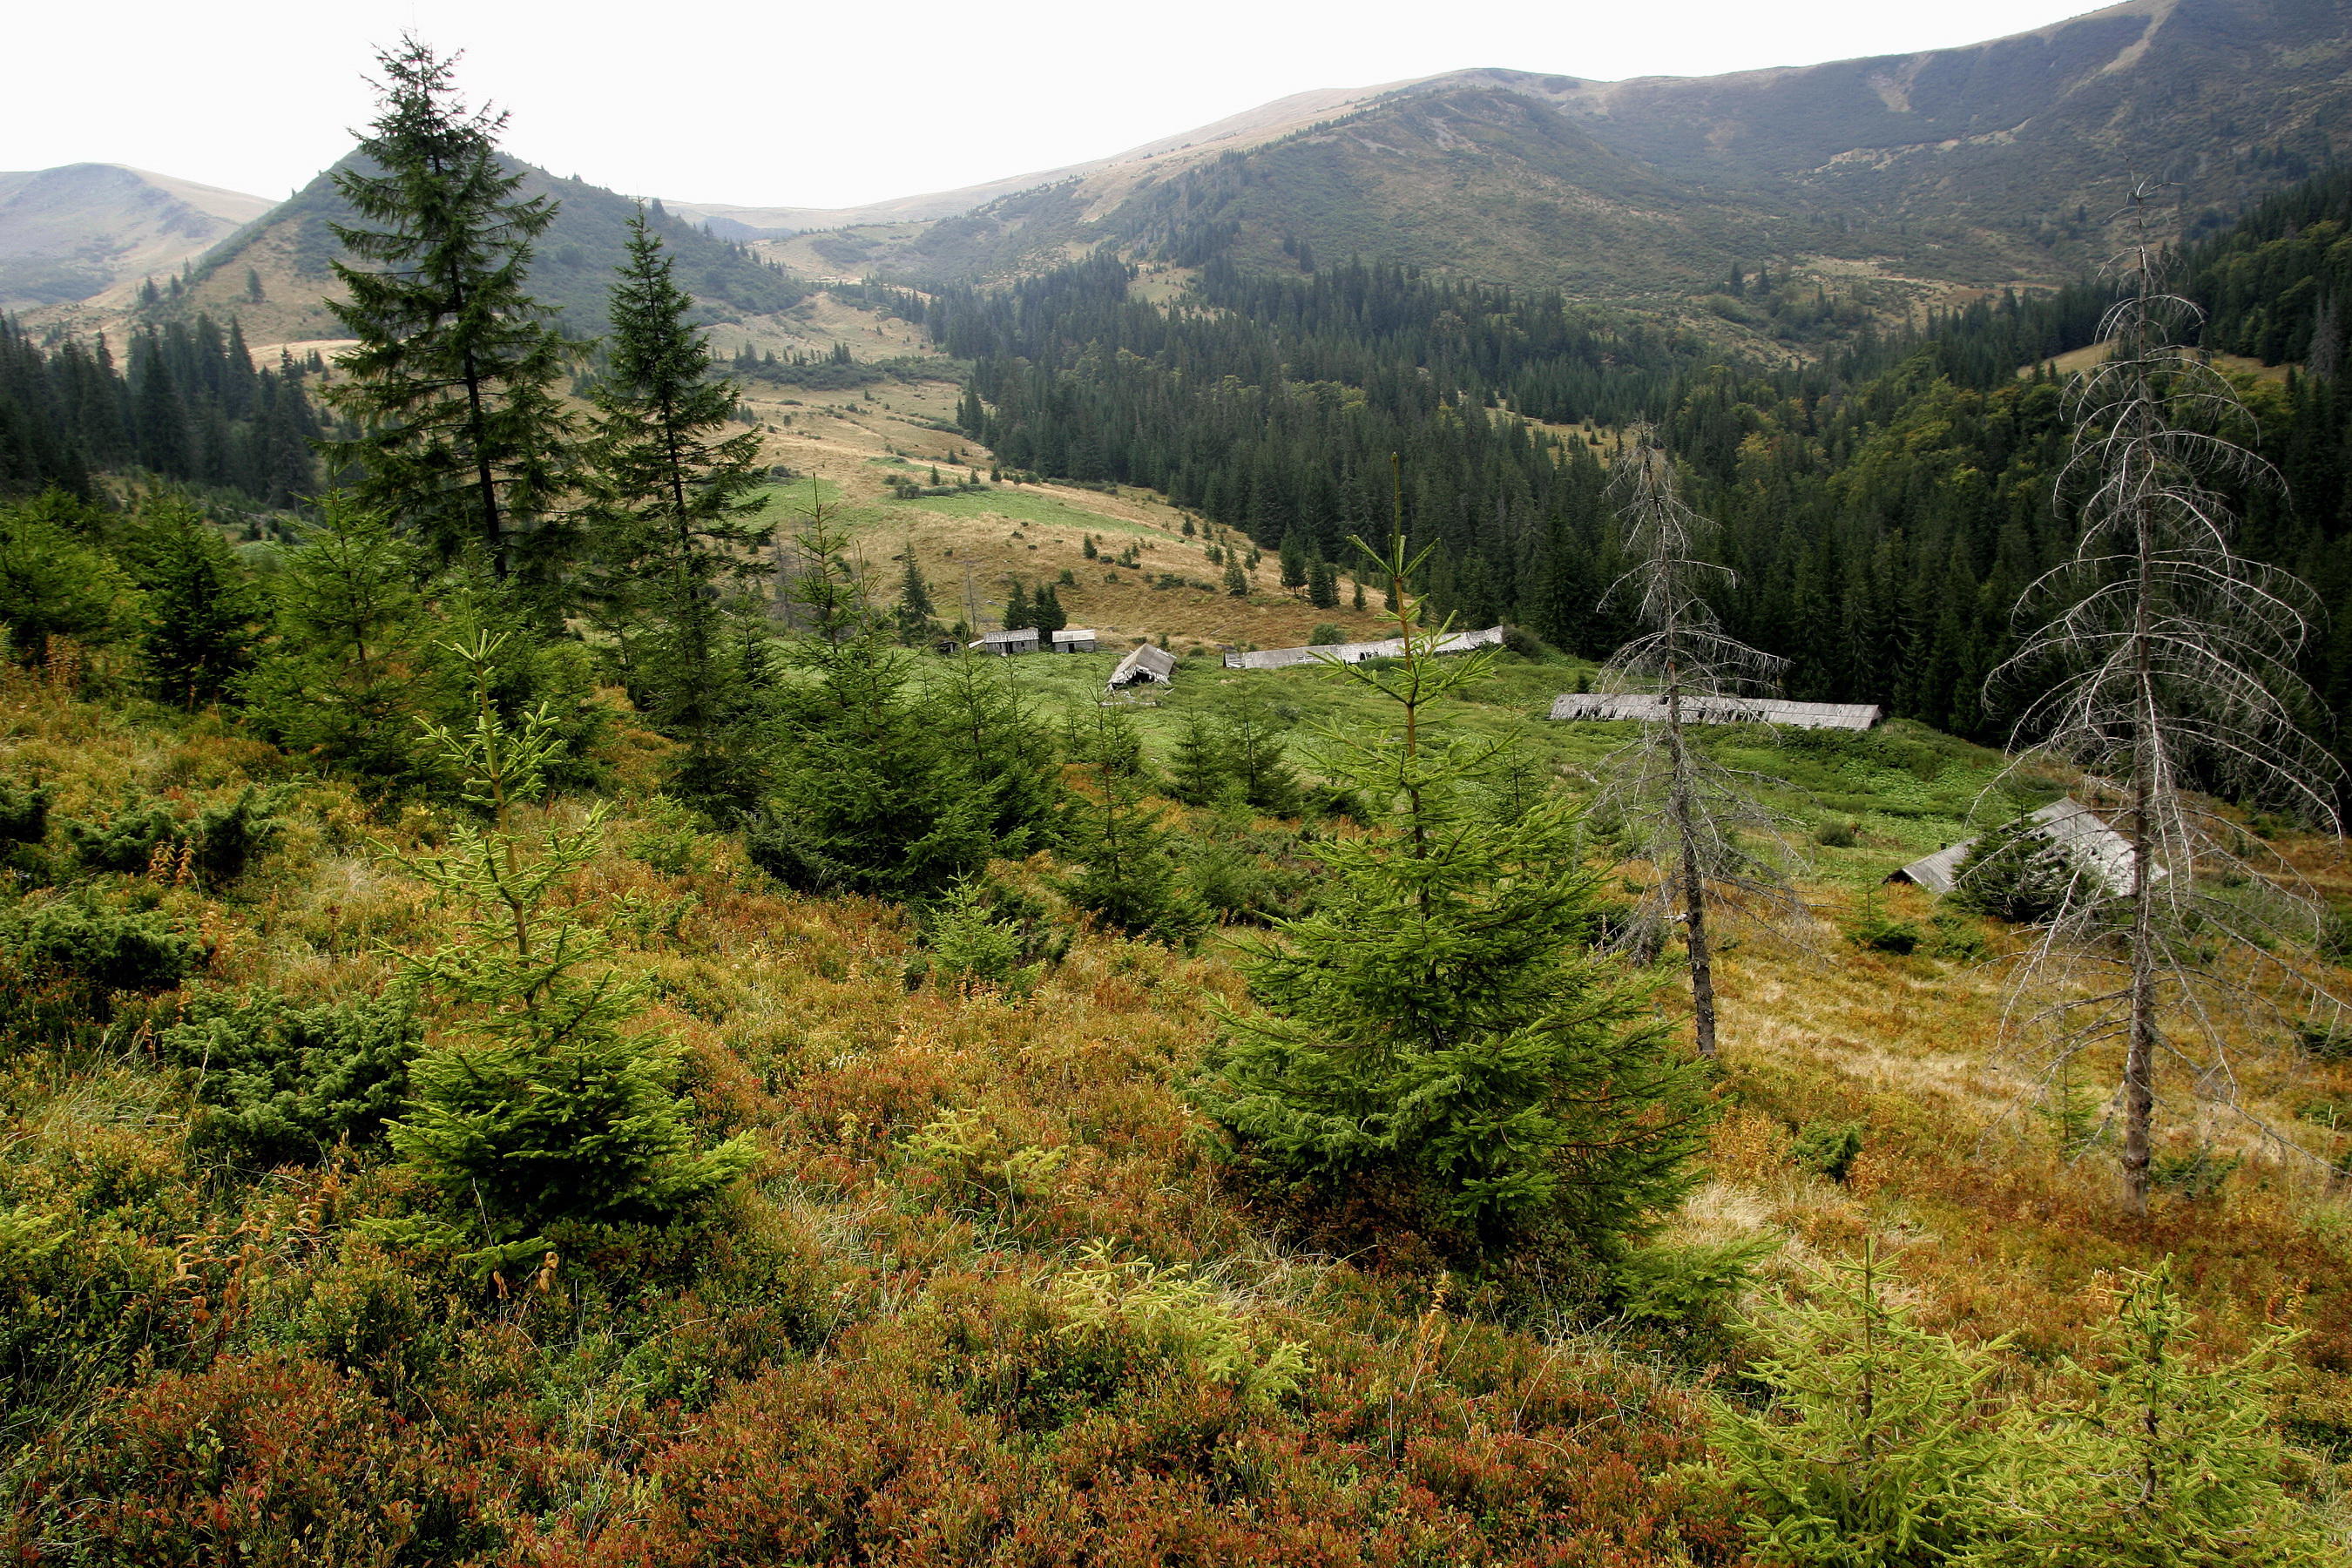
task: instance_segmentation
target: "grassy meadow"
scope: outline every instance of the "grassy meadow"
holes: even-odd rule
[[[651,986],[635,1028],[680,1047],[698,1136],[750,1135],[759,1161],[713,1215],[683,1230],[582,1229],[540,1266],[472,1271],[386,1226],[420,1196],[411,1170],[370,1143],[267,1161],[217,1137],[222,1110],[173,1025],[223,995],[347,1007],[385,994],[400,952],[431,948],[449,918],[394,860],[441,843],[446,821],[418,806],[373,804],[211,718],[77,696],[37,670],[0,683],[0,770],[51,787],[43,853],[157,802],[182,822],[257,786],[276,791],[282,830],[236,880],[208,887],[171,860],[85,880],[81,898],[168,925],[197,955],[173,988],[10,990],[0,1091],[0,1289],[7,1292],[5,1549],[21,1562],[662,1563],[1728,1563],[1747,1561],[1736,1501],[1706,1471],[1709,1389],[1738,1386],[1740,1331],[1533,1313],[1498,1321],[1432,1262],[1307,1249],[1227,1167],[1182,1087],[1225,1009],[1245,1005],[1229,929],[1183,949],[1121,938],[1074,920],[1044,859],[996,868],[1074,931],[1066,955],[1019,993],[919,982],[917,922],[882,903],[788,894],[656,793],[668,745],[618,713],[596,757],[611,814],[600,850],[560,899],[613,937],[615,969]],[[1766,1243],[1749,1290],[1810,1289],[1820,1266],[1871,1245],[1897,1258],[1922,1322],[2000,1352],[2000,1397],[2048,1390],[2132,1272],[2170,1256],[2214,1351],[2240,1352],[2274,1322],[2303,1330],[2274,1414],[2310,1453],[2315,1496],[2352,1453],[2352,1230],[2340,1189],[2256,1138],[2168,1099],[2167,1151],[2210,1139],[2247,1157],[2226,1180],[2122,1219],[2104,1156],[2069,1161],[2025,1075],[2000,1053],[2005,934],[1978,922],[1990,958],[1866,951],[1841,929],[1894,865],[1962,833],[1997,756],[1899,724],[1866,736],[1716,736],[1724,760],[1772,773],[1792,816],[1856,827],[1852,847],[1816,846],[1810,932],[1731,933],[1718,970],[1727,1033],[1706,1182],[1670,1224],[1671,1240]],[[1260,697],[1295,742],[1369,710],[1325,671],[1233,672],[1191,658],[1171,688],[1125,703],[1162,763],[1186,715]],[[1539,714],[1580,667],[1512,658],[1446,724],[1521,742],[1566,788],[1582,790],[1623,726],[1550,726]],[[2352,1104],[2352,1064],[2307,1062],[2285,1042],[2248,1037],[2240,1072],[2246,1104],[2332,1162],[2352,1151],[2326,1110]],[[1112,653],[1008,660],[1003,678],[1046,716],[1098,702]],[[1860,1149],[1837,1180],[1792,1154],[1819,1128],[1853,1128]],[[1245,831],[1307,845],[1346,824],[1256,820]],[[1879,907],[1927,929],[1927,900],[1895,889]],[[1167,820],[1208,835],[1235,827],[1162,802]],[[1654,1005],[1675,1017],[1682,994],[1664,971]],[[576,826],[587,803],[562,798],[542,817]]]

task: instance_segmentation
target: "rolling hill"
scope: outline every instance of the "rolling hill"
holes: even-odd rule
[[[0,310],[17,310],[88,299],[145,276],[169,273],[271,208],[267,199],[115,164],[79,163],[37,172],[0,173]]]
[[[806,269],[885,273],[914,280],[999,277],[1103,244],[1181,261],[1225,250],[1246,261],[1308,255],[1408,260],[1490,280],[1559,286],[1591,297],[1648,300],[1709,289],[1737,264],[1802,268],[1824,279],[1894,278],[1964,288],[2059,280],[2102,258],[2117,237],[2112,217],[2136,176],[2168,181],[2157,219],[2166,232],[2199,232],[2336,154],[2352,47],[2344,7],[2314,0],[2133,0],[2051,26],[1966,47],[1707,78],[1600,82],[1501,69],[1459,71],[1384,89],[1307,95],[1235,118],[1223,136],[1198,132],[1037,178],[1028,190],[976,187],[966,210],[934,215],[951,196],[930,197],[838,230],[766,241],[766,252]]]
[[[264,344],[336,339],[343,331],[326,304],[336,287],[331,266],[341,252],[330,226],[352,216],[333,185],[330,170],[286,201],[261,213],[205,251],[184,282],[141,316],[209,313],[216,319],[238,318],[250,342]],[[524,175],[523,195],[557,197],[559,214],[540,244],[530,279],[535,295],[559,311],[569,331],[589,337],[604,331],[605,293],[623,254],[626,222],[637,208],[634,199],[602,187],[517,163]],[[678,263],[678,280],[695,294],[705,323],[730,322],[783,310],[805,297],[806,287],[743,247],[663,212],[656,202],[653,214]],[[85,331],[122,325],[140,310],[128,289],[106,296],[77,299],[39,312],[37,321]]]

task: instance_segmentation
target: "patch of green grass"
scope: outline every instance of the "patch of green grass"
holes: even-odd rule
[[[977,517],[993,513],[1011,521],[1058,526],[1097,533],[1129,533],[1150,538],[1166,538],[1164,531],[1138,522],[1082,510],[1055,499],[1002,484],[986,490],[940,497],[930,497],[895,503],[907,509],[954,516]],[[950,465],[941,465],[943,475]]]
[[[1701,742],[1725,765],[1761,775],[1768,803],[1794,820],[1793,837],[1811,848],[1818,879],[1869,887],[1904,863],[1973,834],[1972,815],[2012,809],[2000,799],[1981,809],[1978,802],[2002,765],[2000,753],[1898,720],[1871,732],[1783,731],[1777,741],[1750,725],[1701,731]],[[1181,659],[1172,688],[1140,688],[1125,698],[1153,760],[1165,765],[1188,714],[1215,710],[1249,689],[1263,696],[1287,731],[1296,762],[1319,723],[1384,720],[1381,705],[1343,677],[1314,668],[1258,671],[1228,670],[1211,655]],[[1587,794],[1603,774],[1609,754],[1634,737],[1633,723],[1552,723],[1547,717],[1553,698],[1574,686],[1580,667],[1505,657],[1489,680],[1444,715],[1457,732],[1484,739],[1515,738],[1576,794]],[[1123,643],[1093,655],[1026,656],[1006,661],[1006,677],[1052,718],[1104,700],[1104,683],[1130,645]],[[1811,825],[1829,816],[1859,824],[1859,842],[1850,848],[1811,845]]]
[[[804,478],[789,483],[772,483],[763,486],[755,493],[761,503],[757,520],[781,524],[797,510],[809,505],[813,500],[821,504],[834,504],[841,499],[836,482],[827,479]]]

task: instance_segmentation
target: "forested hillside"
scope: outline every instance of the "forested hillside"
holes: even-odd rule
[[[133,321],[191,321],[198,313],[242,321],[252,341],[266,343],[337,338],[342,333],[325,303],[337,290],[331,266],[342,254],[330,226],[353,219],[330,169],[258,218],[230,235],[180,273],[157,280],[128,318]],[[505,165],[532,193],[558,202],[558,219],[542,242],[533,275],[539,296],[576,338],[592,339],[606,330],[604,283],[624,252],[627,223],[637,208],[634,200],[589,183],[510,162]],[[652,217],[694,285],[701,321],[735,320],[784,310],[806,296],[807,287],[740,245],[662,213],[655,203]],[[58,317],[85,331],[119,322],[124,314],[92,305]]]
[[[944,289],[930,309],[931,331],[952,353],[979,362],[965,426],[1019,466],[1152,486],[1273,549],[1288,538],[1344,563],[1343,540],[1389,515],[1394,453],[1408,528],[1437,547],[1426,582],[1433,602],[1475,625],[1511,618],[1562,647],[1598,656],[1622,638],[1622,616],[1601,601],[1620,563],[1593,431],[1557,427],[1657,418],[1727,530],[1720,548],[1740,581],[1725,609],[1742,637],[1793,661],[1788,689],[1804,698],[1875,701],[1958,733],[1992,739],[2008,721],[1979,701],[1982,678],[2015,643],[2010,618],[2019,593],[2063,547],[2052,484],[2070,426],[2063,386],[2037,363],[2090,344],[2113,289],[2092,282],[2021,299],[2012,293],[1935,318],[1923,335],[1885,337],[1757,274],[1742,284],[1759,312],[1811,321],[1833,347],[1801,370],[1756,368],[1685,337],[1535,296],[1349,262],[1299,276],[1209,263],[1190,290],[1165,305],[1137,296],[1130,268],[1099,258],[997,293]],[[2309,577],[2336,605],[2352,588],[2344,555],[2343,421],[2329,361],[2340,353],[2341,226],[2352,215],[2352,185],[2331,174],[2263,203],[2227,236],[2200,243],[2180,259],[2179,286],[2210,309],[2210,346],[2272,361],[2304,353],[2319,332],[2319,373],[2252,387],[2256,445],[2285,478],[2284,491],[2250,490],[2250,548]],[[2347,644],[2316,647],[2310,673],[2332,700],[2348,690]]]
[[[319,473],[312,445],[327,428],[304,388],[302,369],[289,361],[257,368],[236,320],[225,330],[201,312],[192,321],[146,326],[129,336],[126,366],[118,364],[103,335],[89,344],[70,337],[46,351],[9,320],[0,317],[0,496],[53,487],[81,499],[94,496],[96,475],[137,473],[236,494],[266,508],[287,509],[315,493]]]
[[[693,245],[632,210],[594,301],[607,328],[593,377],[540,288],[563,214],[458,96],[454,59],[411,36],[378,56],[365,163],[341,170],[346,331],[310,469],[299,367],[254,368],[240,327],[163,314],[124,348],[0,335],[0,1557],[67,1568],[2344,1568],[2352,1563],[2352,897],[2327,756],[2297,735],[2290,584],[2230,553],[2179,436],[2204,406],[2283,458],[2293,497],[2241,496],[2261,553],[2324,572],[2339,551],[2333,374],[2238,385],[2144,330],[2097,405],[2071,406],[2042,356],[2083,353],[2111,296],[2154,321],[2147,280],[1976,307],[1897,341],[1744,268],[1726,298],[1821,340],[1806,366],[1727,364],[1693,336],[1529,293],[1376,265],[1076,262],[1000,292],[841,285],[817,320],[889,342],[905,380],[785,360],[749,412],[754,347],[711,342]],[[1827,695],[1867,680],[1962,731],[2006,602],[2073,531],[2131,562],[2059,605],[2079,632],[2038,679],[2079,702],[2017,757],[1904,717],[1858,731],[1703,720],[1758,679]],[[2238,279],[2214,330],[2329,342],[2334,187],[2197,252],[2191,286]],[[1005,624],[1058,626],[1074,605],[1160,618],[1155,686],[1110,686],[1144,644],[1000,659],[972,650],[984,580]],[[1355,664],[1233,669],[1206,646],[1252,624],[1332,643],[1381,623],[1395,651]],[[2069,447],[2126,480],[2087,522],[2052,510],[2052,470]],[[1603,682],[1664,696],[1652,719],[1555,721],[1553,700]],[[915,345],[915,321],[973,370],[956,426]],[[1024,466],[1166,489],[1167,501],[1036,485]],[[1445,614],[1518,619],[1498,645],[1446,651]],[[1894,875],[1948,847],[1950,891]]]

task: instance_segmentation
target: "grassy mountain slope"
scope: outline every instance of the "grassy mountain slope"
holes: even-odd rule
[[[1095,627],[1108,647],[1165,637],[1179,652],[1224,644],[1266,647],[1304,645],[1316,626],[1328,623],[1375,636],[1379,599],[1370,614],[1314,607],[1299,594],[1281,589],[1277,564],[1270,557],[1250,574],[1252,592],[1241,598],[1225,592],[1223,567],[1207,560],[1207,536],[1183,534],[1183,514],[1150,490],[1049,482],[986,484],[949,495],[902,499],[898,483],[928,486],[934,469],[949,484],[991,469],[990,451],[949,426],[962,388],[958,382],[918,377],[883,379],[858,392],[817,392],[746,380],[743,401],[763,421],[765,460],[817,481],[821,497],[846,508],[855,555],[881,603],[896,600],[909,548],[946,625],[962,620],[978,631],[995,628],[1016,579],[1028,592],[1067,573],[1076,581],[1057,590],[1071,626]],[[907,322],[849,308],[822,293],[772,320],[782,327],[856,343],[859,355],[919,367],[927,344]],[[788,531],[809,490],[804,479],[773,488],[766,518]],[[1139,565],[1122,568],[1115,559],[1132,546]],[[1096,560],[1083,552],[1088,535],[1098,541]]]
[[[324,303],[336,289],[330,264],[341,254],[329,225],[351,220],[351,213],[324,173],[299,192],[213,247],[197,263],[188,289],[162,308],[186,315],[204,310],[219,319],[236,316],[244,322],[247,341],[258,344],[335,339],[343,331]],[[636,209],[633,199],[576,179],[563,179],[519,164],[525,176],[522,195],[554,196],[561,204],[557,218],[541,240],[530,279],[533,293],[561,312],[567,331],[582,336],[599,334],[614,268],[622,258],[627,220]],[[669,217],[663,226],[664,237],[678,259],[677,280],[698,297],[700,320],[714,322],[781,311],[804,296],[804,287],[731,242],[717,239],[695,225]],[[131,320],[136,302],[123,300],[43,312],[37,320],[89,331]],[[252,296],[253,279],[260,281],[261,299]]]
[[[2166,201],[2194,215],[2209,205],[2227,210],[2328,158],[2340,145],[2344,73],[2352,55],[2343,8],[2321,0],[2133,0],[2039,30],[1961,48],[1696,80],[1647,80],[1582,87],[1562,96],[1562,107],[1620,151],[1681,179],[1742,181],[1807,195],[1833,210],[1958,229],[1973,225],[2011,231],[2060,224],[2079,205],[2112,208],[2131,174],[2176,183]]]
[[[616,969],[654,987],[635,1026],[681,1047],[700,1135],[750,1134],[761,1163],[709,1226],[685,1234],[583,1233],[556,1259],[490,1277],[401,1235],[416,1179],[372,1142],[278,1163],[241,1156],[202,1063],[164,1031],[209,994],[273,994],[306,1006],[371,1003],[393,977],[386,949],[437,945],[446,917],[386,856],[438,841],[428,814],[374,805],[207,719],[76,699],[35,673],[0,677],[0,765],[54,784],[47,853],[64,853],[67,829],[153,802],[184,818],[258,783],[288,784],[286,835],[240,881],[208,891],[163,872],[93,877],[86,894],[197,934],[201,966],[176,990],[114,993],[110,1022],[66,1015],[11,1058],[0,1114],[12,1463],[0,1495],[0,1543],[37,1562],[66,1539],[84,1563],[314,1560],[326,1553],[523,1564],[1077,1563],[1742,1564],[1737,1508],[1705,1470],[1708,1363],[1734,1347],[1660,1324],[1486,1320],[1483,1300],[1407,1250],[1335,1259],[1286,1238],[1280,1201],[1221,1163],[1181,1085],[1242,987],[1222,941],[1190,954],[1083,930],[1031,994],[908,983],[919,932],[882,905],[786,895],[650,795],[665,743],[622,721],[610,743],[612,833],[568,896],[614,933]],[[2023,1079],[1988,1053],[2000,1013],[2000,974],[1951,958],[1864,952],[1824,930],[1811,954],[1749,941],[1724,955],[1724,1114],[1675,1240],[1769,1244],[1763,1281],[1804,1286],[1866,1244],[1898,1261],[1923,1323],[1978,1344],[2006,1335],[1992,1397],[2053,1396],[2130,1271],[2169,1254],[2214,1348],[2236,1352],[2276,1321],[2306,1328],[2274,1414],[2309,1448],[2314,1491],[2352,1451],[2352,1271],[2339,1195],[2235,1123],[2205,1130],[2250,1163],[2120,1223],[2097,1155],[2070,1163]],[[1726,741],[1727,758],[1840,796],[1864,831],[1808,892],[1832,916],[1920,842],[1950,834],[1993,758],[1925,732]],[[2352,1071],[2263,1043],[2245,1058],[2243,1092],[2294,1141],[2340,1162]],[[1528,733],[1572,787],[1608,738],[1531,719],[1565,671],[1517,664],[1444,721],[1474,734]],[[1254,686],[1285,723],[1330,697],[1312,671],[1233,678],[1188,664],[1155,727]],[[1034,701],[1085,703],[1096,659],[1011,665]],[[1861,1152],[1835,1180],[1800,1158],[1806,1132],[1853,1128]],[[1195,823],[1196,830],[1282,843],[1288,825]],[[1035,866],[999,870],[1063,913]],[[2200,1131],[2182,1118],[2166,1152],[2187,1158]]]
[[[2104,258],[2117,234],[2108,218],[2136,174],[2168,180],[2158,227],[2196,231],[2329,159],[2337,149],[2352,40],[2341,7],[2311,0],[2133,0],[2040,31],[1961,48],[1717,77],[1603,83],[1490,68],[1435,77],[1238,151],[1193,150],[1154,164],[1112,164],[924,224],[861,227],[780,242],[777,255],[916,279],[993,277],[1064,258],[1102,243],[1161,254],[1190,261],[1221,247],[1264,259],[1300,239],[1320,255],[1408,259],[1492,280],[1562,286],[1596,298],[1635,299],[1706,291],[1738,262],[1851,281],[1882,275],[1948,288],[2058,281]]]
[[[1210,153],[1253,145],[1347,110],[1406,83],[1349,89],[1316,89],[1290,95],[1189,131],[1174,133],[1107,157],[950,191],[880,201],[849,208],[751,207],[712,203],[670,201],[671,210],[694,221],[707,223],[717,234],[738,238],[782,238],[800,231],[925,221],[959,216],[1001,197],[1115,168],[1131,174],[1135,165],[1182,166]]]
[[[271,206],[265,199],[115,164],[84,163],[30,173],[0,173],[0,310],[19,310],[89,298],[146,276],[169,274]]]

